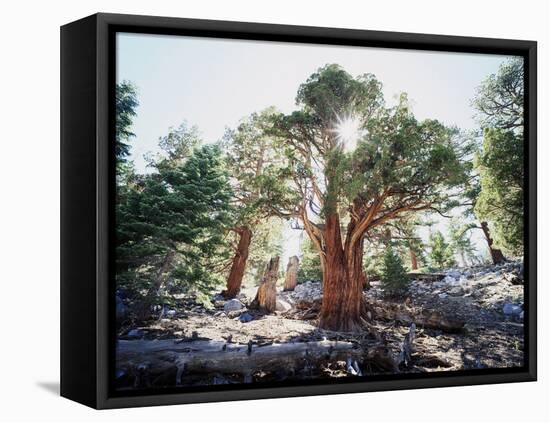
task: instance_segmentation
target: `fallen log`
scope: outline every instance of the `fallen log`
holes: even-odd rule
[[[419,308],[409,307],[402,304],[396,304],[384,302],[369,302],[375,318],[394,321],[397,321],[402,324],[409,326],[413,323],[418,327],[443,331],[451,333],[459,332],[463,330],[465,322],[446,315],[436,310],[430,310]]]
[[[331,341],[288,343],[276,343],[258,346],[250,342],[246,344],[232,344],[221,341],[202,341],[178,343],[174,340],[119,340],[117,346],[116,368],[118,372],[133,376],[136,380],[134,386],[143,384],[172,369],[177,368],[174,384],[180,386],[184,375],[189,373],[216,374],[242,374],[245,381],[251,381],[255,372],[277,372],[283,371],[290,374],[309,366],[320,368],[322,364],[334,361],[358,360],[363,353],[353,342]]]

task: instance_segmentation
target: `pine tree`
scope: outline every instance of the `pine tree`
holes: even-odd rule
[[[117,84],[115,92],[116,112],[116,137],[115,152],[117,159],[117,163],[124,163],[127,159],[130,153],[130,146],[129,142],[131,138],[135,136],[131,129],[133,123],[133,119],[136,115],[136,109],[139,104],[137,97],[137,87],[127,80]]]
[[[386,248],[383,258],[383,262],[381,268],[381,287],[386,295],[392,296],[404,294],[407,291],[409,282],[410,281],[400,256],[396,253],[391,245]]]
[[[136,299],[141,305],[142,317],[147,318],[149,304],[165,301],[166,283],[169,279],[173,290],[184,292],[190,289],[205,292],[221,282],[220,273],[214,270],[217,261],[224,257],[219,251],[225,243],[224,236],[226,229],[231,223],[231,210],[229,204],[232,194],[227,173],[224,168],[220,149],[216,146],[204,146],[194,150],[188,159],[175,163],[159,160],[155,173],[136,176],[134,183],[119,191],[117,206],[117,260],[119,285],[131,289]]]
[[[446,241],[444,235],[439,231],[437,231],[430,236],[430,248],[431,250],[429,255],[432,266],[433,266],[439,269],[452,266],[456,264],[454,257],[454,252],[451,245]]]

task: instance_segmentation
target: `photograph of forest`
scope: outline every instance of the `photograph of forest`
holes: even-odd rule
[[[325,382],[341,378],[354,381],[371,376],[523,367],[524,363],[524,65],[522,57],[509,56],[117,33],[116,60],[116,168],[114,314],[116,332],[114,386],[117,391],[272,383]]]

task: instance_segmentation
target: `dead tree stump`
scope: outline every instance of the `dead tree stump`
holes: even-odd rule
[[[294,291],[297,283],[297,276],[299,268],[299,260],[297,256],[293,256],[289,258],[287,266],[284,287],[284,291]]]
[[[257,309],[266,313],[273,313],[276,308],[276,286],[279,267],[279,257],[277,256],[271,258],[267,266],[263,277],[255,298],[253,302],[251,303],[250,308]]]

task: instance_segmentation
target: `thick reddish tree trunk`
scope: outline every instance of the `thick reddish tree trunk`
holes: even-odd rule
[[[491,238],[489,228],[487,222],[483,221],[481,223],[481,227],[485,236],[488,246],[493,263],[494,264],[502,263],[506,260],[501,250],[493,247],[493,239]]]
[[[409,248],[411,261],[411,268],[412,270],[416,270],[418,269],[418,265],[417,256],[413,249],[411,248]]]
[[[236,253],[233,259],[231,268],[227,282],[227,287],[221,294],[226,298],[234,298],[240,291],[243,277],[245,272],[252,236],[251,230],[247,227],[241,227],[236,229],[239,236],[239,240]]]
[[[323,296],[319,326],[324,329],[349,332],[361,329],[365,310],[363,294],[362,265],[362,256],[358,261],[360,244],[352,248],[348,244],[345,251],[343,245],[338,214],[334,213],[326,218],[324,237],[326,261],[324,274]]]
[[[345,254],[347,258],[348,263],[348,267],[349,277],[357,281],[360,285],[363,290],[369,287],[368,280],[364,271],[363,264],[363,258],[364,252],[363,239],[361,239],[358,245],[354,247],[346,246],[345,250]]]
[[[297,276],[299,268],[299,260],[297,256],[291,256],[287,265],[286,275],[285,276],[284,291],[294,291],[297,283]]]

